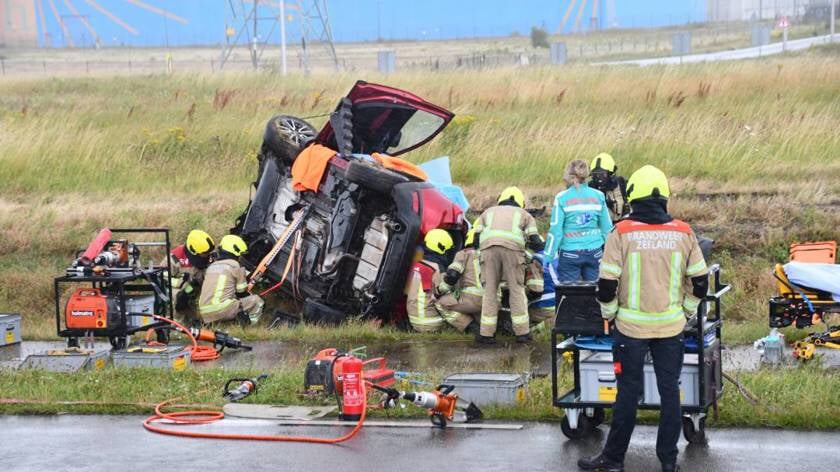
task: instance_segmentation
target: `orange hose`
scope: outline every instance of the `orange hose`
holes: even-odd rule
[[[351,431],[341,436],[333,438],[325,438],[298,436],[264,435],[217,433],[210,433],[167,429],[155,424],[163,420],[167,420],[174,424],[182,425],[187,424],[206,424],[215,422],[224,418],[224,413],[220,411],[203,410],[185,411],[166,413],[161,409],[176,399],[171,399],[160,403],[155,406],[155,415],[149,417],[144,420],[143,427],[149,431],[161,434],[181,437],[234,440],[273,441],[282,442],[297,442],[327,444],[337,444],[353,438],[361,429],[366,418],[366,408],[362,410],[359,420]]]
[[[217,439],[292,442],[299,442],[329,444],[337,444],[348,440],[355,436],[363,426],[366,416],[366,408],[362,410],[359,420],[353,429],[344,435],[334,438],[323,438],[299,436],[259,435],[214,433],[208,433],[167,429],[155,424],[165,419],[175,425],[208,424],[224,419],[223,411],[203,410],[182,411],[167,413],[163,412],[162,407],[173,402],[178,398],[173,398],[155,405],[155,414],[145,419],[143,425],[146,430],[160,434],[182,437]],[[155,318],[172,324],[188,335],[193,344],[191,355],[192,361],[204,361],[216,359],[221,355],[214,348],[206,346],[199,346],[189,330],[175,320],[156,315],[151,315]],[[366,398],[366,390],[362,388]]]
[[[173,319],[166,318],[158,315],[151,315],[156,319],[172,324],[188,336],[192,343],[191,354],[191,360],[194,362],[201,362],[215,360],[220,358],[220,353],[212,346],[204,346],[198,345],[198,342],[188,329]]]

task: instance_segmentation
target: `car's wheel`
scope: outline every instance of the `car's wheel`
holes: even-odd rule
[[[303,317],[304,321],[308,323],[328,325],[338,325],[346,318],[346,311],[327,305],[321,300],[311,299],[307,299],[304,304]]]
[[[401,183],[410,182],[406,176],[390,170],[376,166],[370,163],[357,161],[351,161],[345,172],[345,178],[349,181],[376,192],[386,194],[390,193],[394,186]]]
[[[285,162],[289,163],[293,162],[302,149],[311,141],[315,138],[317,132],[310,124],[305,121],[295,117],[284,115],[279,115],[270,119],[266,126],[263,141],[263,147],[269,151],[275,156]]]

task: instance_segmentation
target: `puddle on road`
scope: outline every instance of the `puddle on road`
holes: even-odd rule
[[[504,344],[478,347],[471,339],[442,341],[422,340],[385,343],[367,343],[367,357],[386,357],[389,367],[399,371],[422,372],[432,371],[459,372],[494,372],[529,373],[534,376],[549,375],[551,367],[550,347],[548,342],[534,343],[530,345]],[[219,360],[193,364],[197,369],[223,366],[229,368],[258,370],[271,368],[285,363],[298,365],[310,359],[319,350],[334,346],[295,342],[258,341],[252,342],[253,352],[226,349]],[[0,348],[0,368],[14,368],[28,355],[65,347],[63,342],[28,341],[23,343]],[[753,371],[761,366],[760,354],[751,346],[734,346],[723,351],[723,370],[728,371]],[[840,368],[840,350],[820,349],[821,363],[826,368]],[[793,367],[798,364],[792,361],[789,348],[786,352],[787,365]],[[110,345],[106,343],[97,343],[95,349],[109,349]],[[343,348],[348,346],[339,345],[334,347]]]

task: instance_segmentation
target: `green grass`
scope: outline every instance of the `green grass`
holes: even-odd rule
[[[261,372],[214,368],[177,372],[148,369],[106,369],[99,371],[65,374],[32,370],[7,372],[0,376],[0,390],[4,401],[0,401],[0,414],[50,414],[69,413],[92,414],[140,414],[152,412],[152,405],[167,399],[174,399],[177,404],[204,405],[219,409],[223,403],[221,396],[222,387],[228,378],[255,376]],[[738,374],[738,380],[760,399],[756,406],[744,399],[731,384],[726,384],[724,395],[720,402],[720,418],[710,422],[710,426],[761,426],[816,430],[840,430],[840,418],[836,414],[838,406],[836,392],[840,385],[840,375],[822,370],[815,364],[795,370],[765,370]],[[517,421],[556,421],[562,417],[562,410],[552,407],[550,378],[534,378],[529,383],[525,402],[510,406],[481,406],[488,421],[512,420]],[[269,371],[270,376],[260,387],[259,393],[249,398],[245,402],[271,404],[335,404],[332,399],[302,397],[303,363],[274,368]],[[425,413],[413,407],[387,411],[372,410],[371,417],[423,417]],[[561,369],[561,388],[569,388],[571,379],[568,366]],[[433,382],[442,379],[442,372],[430,372],[425,379]],[[644,413],[640,416],[644,422],[655,422],[656,414]],[[408,384],[399,388],[416,389]],[[81,405],[76,402],[94,402]]]

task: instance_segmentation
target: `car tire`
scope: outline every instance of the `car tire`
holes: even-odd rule
[[[288,163],[292,163],[303,148],[315,138],[317,131],[307,122],[303,120],[292,116],[284,115],[277,115],[270,119],[266,126],[263,141],[263,150],[268,151],[283,162]]]
[[[346,316],[346,311],[325,304],[322,300],[312,299],[307,299],[304,304],[303,315],[303,319],[306,323],[315,324],[336,326],[343,322]]]
[[[364,188],[380,193],[389,194],[394,186],[401,183],[405,183],[410,181],[407,177],[401,174],[375,165],[370,163],[358,161],[351,161],[345,172],[345,178],[350,182],[355,183]]]

